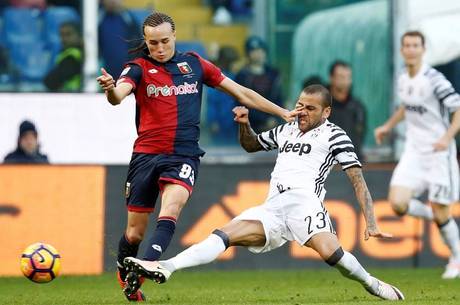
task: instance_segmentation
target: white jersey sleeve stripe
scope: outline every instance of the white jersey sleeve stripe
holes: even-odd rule
[[[357,166],[362,167],[358,165],[360,164],[359,163],[355,161],[349,161],[341,163],[343,169],[345,169],[353,166]]]
[[[332,154],[333,156],[337,156],[339,154],[343,152],[347,152],[354,153],[355,151],[353,146],[346,146],[348,147],[341,148],[337,148],[333,150],[332,149]]]
[[[460,107],[460,97],[453,87],[449,80],[447,80],[443,74],[438,71],[434,69],[430,69],[428,74],[427,74],[430,79],[431,83],[433,87],[433,91],[437,99],[443,104],[451,110],[455,110]]]
[[[266,151],[267,149],[267,151],[272,149],[270,143],[267,142],[262,136],[262,134],[259,134],[257,137],[257,138],[259,142]]]
[[[338,133],[329,138],[329,142],[330,142],[341,136],[345,136],[347,135],[343,132],[339,132],[341,133]]]
[[[257,139],[264,149],[268,151],[274,149],[278,148],[278,135],[282,130],[283,125],[276,127],[272,129],[261,133],[257,135]]]
[[[329,149],[330,149],[331,151],[332,147],[337,146],[344,145],[348,144],[350,147],[354,149],[353,142],[352,144],[351,140],[345,140],[343,141],[342,141],[331,144]]]

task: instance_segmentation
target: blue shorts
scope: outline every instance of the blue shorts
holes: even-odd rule
[[[191,195],[198,172],[200,161],[198,157],[192,157],[177,155],[133,153],[129,166],[127,179],[126,183],[125,194],[128,211],[141,212],[153,212],[158,195],[162,192],[164,185],[169,183],[181,185],[187,189]]]

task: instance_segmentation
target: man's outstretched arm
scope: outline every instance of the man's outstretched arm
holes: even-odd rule
[[[271,114],[279,116],[287,122],[291,122],[294,121],[299,111],[294,110],[290,111],[279,106],[273,103],[262,96],[253,90],[245,87],[237,83],[229,78],[225,78],[216,88],[221,90],[231,95],[235,98],[242,104],[248,107],[252,108]]]

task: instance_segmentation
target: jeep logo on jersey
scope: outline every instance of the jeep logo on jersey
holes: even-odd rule
[[[160,94],[164,96],[179,95],[198,93],[198,82],[191,84],[184,82],[184,84],[177,86],[166,86],[158,87],[152,84],[148,85],[146,89],[148,97],[150,97],[153,95],[157,98]]]
[[[178,63],[177,65],[179,69],[182,74],[188,74],[192,72],[192,70],[188,64],[187,62],[180,62],[182,63]]]
[[[294,144],[287,141],[286,141],[283,146],[283,147],[280,148],[279,152],[282,153],[287,153],[293,151],[291,152],[298,153],[300,157],[302,154],[306,154],[310,153],[311,149],[311,145],[310,144],[302,143],[296,143]]]
[[[421,115],[428,111],[424,106],[420,105],[410,105],[406,104],[405,106],[405,110],[408,111],[410,111],[418,113]]]

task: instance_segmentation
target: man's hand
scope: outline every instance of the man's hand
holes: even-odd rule
[[[387,136],[390,131],[390,129],[385,125],[381,125],[374,130],[374,134],[375,140],[378,145],[382,144],[383,139]]]
[[[234,107],[232,111],[235,114],[234,121],[241,124],[247,124],[249,121],[249,111],[246,107],[242,106],[236,106],[238,107]]]
[[[451,140],[451,138],[447,135],[445,135],[441,137],[437,142],[433,144],[434,150],[435,152],[440,151],[447,150],[450,144]]]
[[[376,227],[367,227],[364,233],[364,239],[367,240],[371,237],[378,238],[388,239],[393,237],[393,235],[388,233],[380,232],[380,230]]]
[[[297,116],[301,111],[300,109],[297,109],[290,111],[286,109],[285,109],[281,117],[283,119],[287,122],[291,122],[295,121],[295,120]]]
[[[101,73],[103,74],[96,79],[103,91],[110,91],[114,89],[115,87],[115,81],[111,75],[103,68],[101,68]]]

